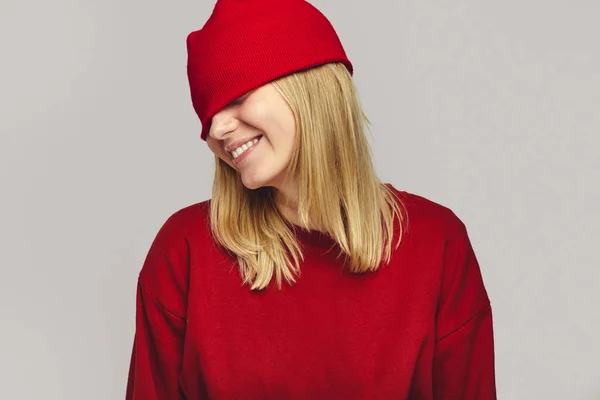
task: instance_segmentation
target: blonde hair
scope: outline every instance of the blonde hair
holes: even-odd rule
[[[365,133],[369,122],[362,110],[355,85],[346,68],[341,63],[329,63],[280,78],[272,83],[289,105],[294,115],[296,126],[295,143],[286,175],[295,179],[299,186],[298,214],[302,227],[315,227],[331,236],[339,246],[338,257],[344,256],[349,271],[355,273],[377,270],[383,260],[389,264],[394,230],[394,220],[397,216],[399,232],[396,248],[400,245],[403,229],[403,205],[392,189],[377,178],[371,159],[371,152]],[[281,288],[282,281],[292,284],[300,274],[300,262],[305,258],[292,228],[279,210],[277,204],[277,189],[265,186],[251,191],[243,185],[237,171],[215,155],[215,174],[210,207],[210,227],[216,242],[237,258],[242,281],[253,289],[265,289],[275,275],[277,287]]]

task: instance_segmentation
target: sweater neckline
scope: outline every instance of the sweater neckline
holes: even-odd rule
[[[319,230],[309,229],[288,222],[295,234],[299,242],[306,246],[314,248],[324,249],[326,250],[331,248],[336,243],[335,239],[328,234]]]
[[[334,238],[328,234],[314,229],[308,229],[287,221],[286,222],[292,229],[296,235],[298,241],[306,247],[327,250],[331,249],[333,247],[338,245]],[[401,195],[406,193],[402,191],[399,191],[390,183],[386,183],[384,184]]]

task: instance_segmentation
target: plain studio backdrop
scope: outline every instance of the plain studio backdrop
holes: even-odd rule
[[[467,225],[494,308],[498,394],[500,399],[600,399],[600,251],[600,44],[600,4],[596,1],[551,1],[314,0],[336,28],[355,67],[355,79],[366,112],[372,123],[372,152],[380,177],[398,188],[422,195],[451,208]],[[199,137],[200,125],[192,109],[186,75],[186,35],[202,26],[213,7],[213,0],[176,1],[0,0],[0,399],[101,400],[124,398],[134,327],[136,279],[151,241],[166,218],[180,208],[210,198],[214,160],[212,154]]]

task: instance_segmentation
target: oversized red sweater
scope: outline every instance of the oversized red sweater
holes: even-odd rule
[[[409,226],[390,263],[375,272],[357,275],[346,272],[333,251],[326,251],[335,241],[318,231],[303,231],[298,234],[306,255],[298,282],[279,291],[273,284],[263,291],[253,291],[242,285],[235,259],[218,249],[210,235],[208,220],[209,200],[179,210],[168,219],[153,242],[139,276],[137,291],[136,329],[126,396],[126,400],[277,399],[398,399],[491,400],[496,398],[492,320],[490,305],[478,264],[463,223],[451,210],[424,198],[405,192],[398,192],[407,209]]]

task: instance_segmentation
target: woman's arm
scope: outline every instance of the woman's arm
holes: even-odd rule
[[[182,400],[186,398],[179,385],[179,378],[182,365],[184,339],[185,335],[189,260],[187,243],[171,217],[163,226],[151,246],[139,276],[137,290],[135,334],[126,393],[126,400]]]
[[[126,399],[169,400],[184,399],[178,385],[178,378],[182,362],[183,344],[185,328],[185,320],[166,309],[148,289],[138,282],[136,309],[136,328],[128,381]]]
[[[493,328],[491,308],[478,263],[464,225],[459,219],[447,242],[444,255],[444,263],[436,324],[436,345],[434,357],[433,386],[435,399],[454,400],[496,400]]]

